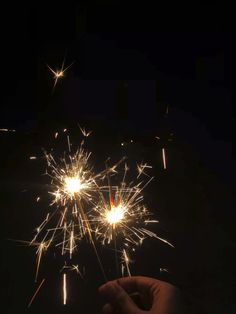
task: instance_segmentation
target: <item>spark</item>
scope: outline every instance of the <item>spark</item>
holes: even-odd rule
[[[84,137],[87,137],[91,135],[92,131],[86,131],[86,129],[81,127],[78,123],[81,132]]]
[[[70,254],[70,258],[71,260],[72,256],[74,245],[74,231],[72,230],[70,234],[70,250],[69,248]]]
[[[41,197],[37,197],[36,202],[39,202],[40,198]]]
[[[63,305],[66,305],[67,303],[67,280],[65,272],[63,275]]]
[[[152,166],[148,165],[147,163],[143,164],[137,164],[137,168],[138,174],[137,178],[138,178],[143,174],[147,176],[149,175],[143,170],[148,169],[152,169]]]
[[[166,157],[165,150],[166,149],[162,148],[162,153],[163,167],[165,169],[167,169],[166,162]]]
[[[160,272],[162,273],[165,272],[169,273],[169,270],[166,268],[160,268]]]
[[[37,282],[38,275],[39,271],[39,269],[42,257],[43,251],[44,251],[48,248],[47,247],[46,243],[42,242],[40,244],[39,242],[38,248],[36,253],[37,255],[36,269],[35,282]]]
[[[150,219],[143,221],[146,223],[159,223],[159,221],[157,220],[148,220]]]
[[[46,279],[43,279],[36,290],[29,303],[28,304],[28,308],[31,306],[34,300],[41,288],[45,280]]]
[[[35,156],[30,156],[30,158],[28,159],[32,160],[36,160],[38,158]]]
[[[0,132],[14,132],[17,130],[12,129],[2,128],[1,127]]]
[[[79,267],[78,265],[74,265],[74,264],[70,266],[64,265],[61,271],[64,271],[62,270],[66,269],[70,271],[74,271],[79,275],[80,275],[81,278],[83,278],[83,276],[80,270],[79,271]]]
[[[54,84],[53,89],[55,89],[55,87],[59,79],[64,77],[65,76],[65,72],[72,66],[74,62],[70,64],[70,65],[65,68],[64,69],[65,62],[65,58],[64,58],[61,68],[62,69],[57,70],[53,70],[48,64],[47,66],[52,73],[53,73],[54,77]]]
[[[56,132],[54,136],[55,138],[55,140],[58,136],[58,132]]]
[[[123,262],[125,263],[125,267],[127,271],[129,277],[131,277],[130,266],[129,268],[130,260],[125,249],[123,249]],[[124,267],[123,269],[123,276],[124,274]]]

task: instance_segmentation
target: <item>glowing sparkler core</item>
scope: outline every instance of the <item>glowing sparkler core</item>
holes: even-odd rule
[[[73,195],[80,192],[84,187],[84,185],[81,181],[80,178],[76,177],[67,177],[64,179],[65,185],[65,191]]]
[[[64,76],[64,71],[58,71],[53,74],[55,74],[55,78],[59,78]]]
[[[121,222],[124,218],[126,210],[124,206],[120,205],[116,207],[112,207],[106,214],[106,219],[108,223],[114,225]]]

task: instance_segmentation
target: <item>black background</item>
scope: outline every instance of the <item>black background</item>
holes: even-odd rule
[[[31,308],[27,310],[27,304],[34,290],[34,251],[30,248],[19,245],[7,239],[30,239],[34,228],[42,219],[35,206],[35,199],[45,184],[45,179],[40,176],[44,168],[43,162],[30,163],[29,156],[41,153],[41,147],[50,147],[55,131],[67,127],[77,142],[78,122],[95,131],[89,146],[100,158],[98,164],[110,155],[118,157],[125,153],[132,160],[146,160],[154,165],[153,171],[156,179],[147,189],[148,204],[162,221],[157,231],[173,242],[176,247],[173,251],[156,241],[146,241],[135,257],[134,274],[147,275],[170,281],[181,288],[185,297],[189,313],[235,313],[235,237],[234,233],[235,213],[234,199],[235,181],[234,123],[235,73],[235,36],[232,10],[213,3],[201,5],[197,2],[182,6],[168,2],[158,6],[122,4],[118,1],[96,1],[89,4],[84,1],[74,5],[64,4],[48,5],[8,5],[1,8],[1,90],[0,127],[16,129],[14,133],[0,132],[1,150],[1,183],[2,263],[3,313],[29,312],[36,313],[47,311],[53,313],[99,313],[102,305],[96,289],[104,281],[93,254],[85,244],[81,258],[87,265],[85,279],[77,281],[72,275],[69,306],[62,307],[60,293],[61,281],[53,253],[49,253],[42,270],[48,276],[43,288]],[[74,63],[52,93],[53,81],[46,64],[59,68],[65,55],[67,65]],[[163,172],[161,164],[161,149],[164,145],[168,151],[168,170]],[[106,270],[113,264],[102,250]],[[160,274],[159,267],[169,268],[169,274]],[[132,137],[134,145],[127,144],[121,149],[120,142],[128,143]],[[155,135],[162,137],[160,142],[155,141]],[[116,276],[110,272],[110,278]]]

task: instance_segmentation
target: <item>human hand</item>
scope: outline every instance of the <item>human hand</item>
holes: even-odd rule
[[[108,282],[100,287],[99,290],[100,294],[106,298],[108,302],[103,308],[103,314],[113,314],[117,313],[128,314],[176,314],[182,313],[181,309],[180,294],[178,289],[170,284],[156,279],[138,276],[140,277],[126,277],[116,280]],[[133,295],[137,296],[138,295],[145,310],[142,309],[135,304],[133,300]]]

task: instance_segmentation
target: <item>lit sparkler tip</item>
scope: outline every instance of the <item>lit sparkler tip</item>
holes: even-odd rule
[[[106,214],[106,221],[110,224],[114,226],[122,221],[124,218],[126,210],[124,206],[120,205],[116,207],[111,207],[111,208]]]
[[[80,191],[83,187],[83,183],[82,185],[80,178],[76,177],[67,177],[64,179],[65,185],[65,191],[68,192],[68,193],[73,195],[80,192]]]

